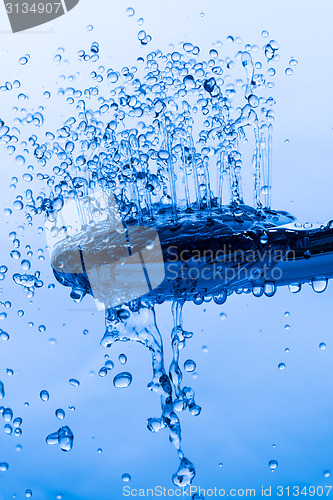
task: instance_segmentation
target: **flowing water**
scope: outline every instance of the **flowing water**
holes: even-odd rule
[[[241,40],[230,36],[223,42],[216,42],[207,55],[201,55],[200,48],[187,41],[166,53],[156,50],[120,69],[103,66],[103,50],[96,41],[89,49],[79,50],[77,57],[80,72],[75,75],[68,70],[65,50],[60,48],[53,60],[63,72],[57,94],[44,90],[42,103],[34,112],[24,106],[29,97],[24,81],[6,82],[0,89],[7,93],[17,92],[20,105],[13,108],[13,117],[1,117],[0,140],[10,155],[14,156],[23,179],[11,207],[6,208],[6,216],[22,212],[28,225],[46,227],[49,247],[65,238],[70,229],[81,244],[91,230],[123,228],[132,224],[176,229],[178,242],[189,238],[188,226],[210,228],[212,222],[229,220],[252,227],[263,221],[270,227],[293,220],[288,214],[271,210],[271,174],[272,134],[275,102],[272,96],[279,57],[277,43],[263,31],[261,45],[243,44]],[[157,393],[161,401],[161,415],[147,419],[148,430],[155,433],[166,428],[179,457],[179,466],[172,479],[176,486],[187,486],[195,476],[195,467],[183,453],[179,413],[188,409],[193,416],[200,415],[201,407],[196,403],[194,389],[182,385],[181,352],[194,334],[183,329],[182,311],[187,299],[199,304],[213,296],[210,289],[198,294],[185,287],[178,293],[157,293],[142,299],[138,298],[105,310],[106,330],[100,345],[108,349],[116,342],[137,341],[151,351],[153,376],[148,388]],[[11,278],[31,298],[44,284],[39,271],[31,272],[32,243],[23,250],[18,235],[13,231],[9,234],[13,244],[10,258],[21,262],[22,273],[14,273]],[[173,322],[171,333],[172,361],[168,369],[165,365],[163,341],[156,321],[158,305],[168,299],[172,300],[171,311]],[[71,290],[71,298],[78,303],[91,291],[82,277],[70,273],[60,276],[55,272],[57,279]],[[67,425],[45,437],[48,444],[58,444],[65,453],[73,449],[74,435]],[[114,387],[125,389],[131,384],[132,374],[125,371],[114,377]],[[57,130],[49,130],[47,116],[49,110],[62,109]],[[12,409],[2,407],[2,415],[7,424],[6,432],[11,433]],[[225,303],[227,292],[220,290],[213,294],[216,304]],[[103,377],[114,367],[110,358],[98,373]],[[152,38],[141,30],[138,37],[142,45],[147,45]],[[67,217],[65,207],[72,203],[78,217]],[[17,416],[13,421],[15,435],[21,432],[21,419]],[[185,371],[195,371],[195,360],[186,360]],[[0,268],[0,279],[7,277],[7,265]],[[20,58],[20,65],[28,65],[30,55]],[[48,401],[48,391],[41,391],[41,401]],[[292,59],[286,71],[291,72],[297,61]],[[268,287],[264,291],[269,296],[275,292]],[[5,389],[1,382],[0,391],[3,398]],[[56,417],[65,417],[60,408]],[[72,385],[79,385],[80,381],[72,379]],[[1,337],[5,339],[8,334],[2,330]],[[13,177],[14,188],[19,180]]]

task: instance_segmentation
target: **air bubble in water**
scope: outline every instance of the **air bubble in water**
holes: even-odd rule
[[[118,388],[126,388],[131,384],[132,380],[132,375],[128,372],[123,372],[118,374],[114,377],[113,382],[114,386]]]

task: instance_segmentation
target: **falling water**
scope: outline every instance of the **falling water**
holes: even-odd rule
[[[43,93],[44,104],[34,111],[16,106],[10,126],[5,119],[0,124],[0,141],[17,163],[28,186],[15,199],[5,212],[9,217],[14,211],[24,211],[28,225],[42,224],[41,217],[45,217],[50,244],[63,241],[54,248],[63,252],[69,242],[67,257],[71,261],[72,243],[76,240],[78,249],[89,240],[90,230],[102,231],[138,224],[165,230],[169,239],[175,234],[179,242],[193,237],[193,231],[210,234],[228,219],[231,225],[271,227],[294,220],[288,214],[271,210],[271,170],[273,109],[275,102],[270,92],[274,85],[275,65],[279,59],[277,43],[273,40],[261,47],[247,44],[242,48],[229,36],[225,43],[217,42],[205,58],[198,47],[187,41],[166,53],[156,50],[138,58],[136,64],[118,69],[102,65],[99,43],[94,42],[88,50],[79,50],[78,57],[82,70],[79,77],[63,76],[57,95],[47,90]],[[148,348],[152,356],[152,380],[147,386],[161,397],[161,416],[148,418],[147,427],[152,433],[166,428],[179,457],[179,466],[172,479],[176,486],[185,486],[191,483],[195,475],[194,465],[183,454],[180,419],[177,414],[188,409],[196,417],[201,411],[192,388],[182,385],[181,352],[193,334],[183,329],[182,312],[186,299],[199,304],[213,291],[193,291],[191,282],[168,294],[166,289],[146,298],[131,300],[105,311],[106,330],[100,344],[106,349],[116,342],[136,341]],[[171,335],[172,360],[168,370],[165,365],[163,344],[156,320],[156,305],[172,298],[171,310],[173,319]],[[27,245],[21,273],[13,274],[12,279],[31,298],[44,284],[39,271],[30,271],[31,246]],[[71,297],[78,303],[91,291],[83,274],[67,273],[62,276],[55,271],[56,278],[63,284],[72,288]],[[75,436],[67,425],[46,437],[47,444],[58,444],[65,453],[71,450]],[[46,115],[51,106],[60,107],[68,118],[55,130],[49,130]],[[5,92],[17,91],[19,103],[29,100],[20,81],[4,83],[1,89]],[[113,378],[115,387],[124,389],[131,384],[132,374],[125,371]],[[13,244],[12,259],[24,258],[18,235],[14,231],[10,234]],[[218,289],[213,293],[216,304],[225,303],[227,291]],[[65,64],[65,50],[59,49],[53,61],[62,68]],[[67,218],[66,208],[72,202],[79,216],[77,220]],[[147,45],[152,39],[142,29],[138,37],[141,45]],[[113,366],[110,359],[98,373],[104,377]],[[12,418],[12,409],[2,408],[3,418],[9,422]],[[195,371],[195,361],[186,360],[186,371]],[[41,401],[47,401],[50,395],[44,389],[40,394]],[[250,180],[244,193],[242,178],[245,174]],[[65,240],[70,226],[74,233],[73,239]],[[0,266],[1,279],[5,278],[7,266]],[[267,285],[264,292],[269,296],[276,291]],[[28,55],[19,60],[24,66],[30,61]],[[71,385],[79,385],[79,381],[71,379]],[[260,232],[263,246],[266,236]],[[59,409],[57,416],[61,419],[63,410]],[[251,170],[242,165],[252,163]],[[2,383],[0,393],[5,396]]]

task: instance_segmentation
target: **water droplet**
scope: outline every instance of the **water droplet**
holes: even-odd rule
[[[123,372],[118,374],[114,377],[113,382],[114,386],[118,388],[126,388],[131,384],[132,380],[132,375],[128,372]]]
[[[62,409],[57,409],[55,413],[55,414],[58,419],[62,419],[65,418],[65,411]]]
[[[8,470],[9,466],[7,462],[1,462],[0,465],[0,471],[2,471],[3,472]]]
[[[275,460],[270,460],[269,462],[269,466],[271,470],[272,471],[276,470],[278,466],[278,462]]]
[[[252,94],[248,97],[248,101],[251,106],[251,107],[256,108],[259,106],[259,100],[257,96]]]
[[[30,261],[26,259],[25,259],[21,261],[21,266],[24,271],[28,271],[30,269],[31,265]]]
[[[10,422],[11,421],[13,417],[13,413],[12,409],[8,407],[4,409],[2,415],[4,419],[6,422]]]
[[[112,370],[114,368],[114,364],[112,360],[108,360],[105,362],[105,366],[108,370]]]
[[[0,337],[1,339],[6,341],[9,340],[10,337],[8,333],[1,329],[0,330]]]
[[[118,77],[119,78],[117,73],[112,71],[109,71],[107,75],[107,77],[110,83],[115,83],[118,81]]]
[[[73,378],[69,380],[69,382],[72,386],[77,387],[80,385],[80,382],[76,379]]]
[[[280,370],[284,370],[286,365],[284,364],[286,363],[280,363],[279,362],[278,367]]]
[[[256,297],[261,297],[263,295],[264,291],[264,287],[260,286],[253,286],[252,290],[252,294]]]
[[[23,421],[21,417],[16,417],[13,421],[13,426],[17,428],[18,427],[22,424],[22,420]]]
[[[125,354],[120,354],[118,358],[119,362],[123,365],[125,365],[127,361],[127,358]]]
[[[325,478],[329,478],[331,474],[329,470],[324,470],[323,475]]]
[[[217,294],[214,294],[213,296],[213,300],[217,305],[221,305],[225,303],[227,299],[227,292],[224,290]],[[200,299],[201,301],[201,298]]]
[[[217,465],[221,468],[223,467],[223,463],[221,462]]]
[[[40,399],[45,402],[49,400],[49,395],[48,391],[44,390],[43,389],[40,393]]]
[[[326,344],[323,342],[322,341],[319,345],[319,347],[321,350],[325,350],[326,348]]]
[[[195,371],[196,367],[196,363],[193,360],[189,359],[187,360],[186,360],[184,364],[184,368],[187,372],[191,372]]]
[[[178,469],[176,473],[173,475],[172,480],[175,486],[181,487],[189,485],[192,481],[195,475],[195,470],[193,465],[189,460],[184,457],[185,458],[182,458]]]
[[[65,427],[61,427],[58,431],[51,434],[47,436],[46,440],[47,444],[51,445],[55,444],[59,444],[62,451],[67,452],[68,452],[72,449],[74,437],[72,432],[70,428],[67,426],[63,426]]]
[[[289,290],[293,293],[297,293],[300,292],[301,288],[302,288],[302,284],[300,283],[295,283],[293,284],[289,284],[288,286]]]
[[[25,491],[25,496],[28,498],[32,497],[32,490],[28,489]]]
[[[272,297],[276,292],[276,286],[274,282],[266,282],[264,286],[264,294],[268,297]]]
[[[22,57],[19,59],[19,63],[22,65],[26,65],[28,62],[28,61],[27,57]]]
[[[316,280],[313,280],[311,284],[311,285],[313,289],[316,293],[321,293],[325,291],[327,287],[328,283],[328,280],[326,279],[320,279]]]
[[[10,424],[6,424],[4,427],[4,430],[6,434],[11,435],[12,433],[12,428]]]
[[[102,367],[99,371],[98,373],[100,377],[105,377],[107,375],[108,371],[106,367]]]
[[[220,319],[223,320],[227,319],[227,314],[225,313],[220,313]]]
[[[134,9],[130,7],[128,8],[127,8],[126,12],[128,16],[129,17],[133,17],[135,13]]]
[[[124,473],[122,476],[123,483],[124,482],[129,482],[131,479],[131,475],[127,473]]]

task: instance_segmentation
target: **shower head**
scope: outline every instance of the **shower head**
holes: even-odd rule
[[[192,300],[200,304],[208,294],[218,303],[223,303],[231,292],[249,291],[258,296],[265,294],[269,296],[274,294],[277,286],[289,285],[295,289],[305,282],[317,283],[318,290],[333,274],[333,230],[328,226],[312,229],[295,228],[294,217],[284,212],[265,210],[258,212],[253,208],[242,205],[224,207],[223,211],[213,211],[209,217],[185,213],[175,222],[165,215],[144,228],[133,223],[127,225],[123,233],[119,233],[106,221],[61,241],[55,246],[52,256],[52,266],[55,277],[62,284],[72,288],[72,296],[77,299],[87,294],[93,295],[101,308],[109,308],[141,297],[157,302],[176,299]]]

